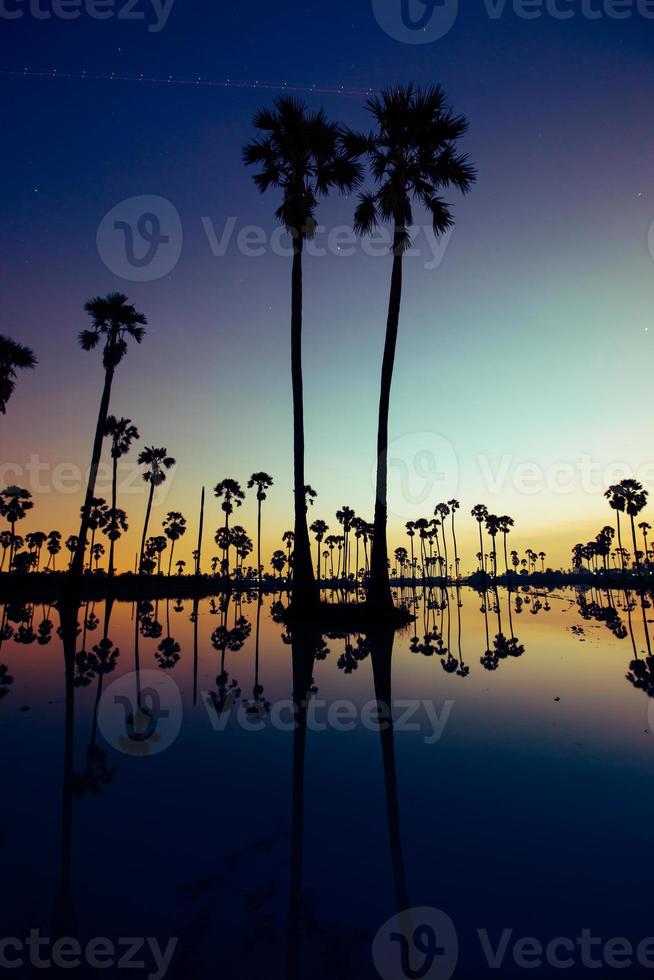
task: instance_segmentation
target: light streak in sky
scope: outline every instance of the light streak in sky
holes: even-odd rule
[[[331,87],[317,84],[309,85],[290,85],[286,83],[273,83],[258,80],[254,81],[227,79],[209,79],[198,76],[194,78],[179,78],[171,74],[167,77],[152,76],[141,73],[132,75],[111,72],[107,73],[83,70],[69,71],[61,71],[57,69],[44,70],[0,68],[0,75],[5,76],[83,81],[87,80],[98,81],[124,82],[233,89],[265,90],[296,93],[330,95],[362,99],[374,95],[375,89],[358,89],[348,86]]]

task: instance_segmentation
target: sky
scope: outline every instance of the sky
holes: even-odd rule
[[[143,445],[165,446],[178,463],[153,511],[153,534],[168,510],[182,510],[190,524],[177,556],[189,560],[196,536],[200,488],[207,486],[205,555],[216,553],[211,538],[223,515],[210,490],[224,476],[245,482],[261,468],[275,477],[264,514],[264,549],[269,555],[292,520],[292,448],[290,372],[290,261],[275,228],[275,193],[260,196],[241,160],[241,147],[253,136],[252,115],[287,84],[310,105],[353,127],[367,126],[364,92],[400,83],[442,84],[454,108],[470,120],[463,147],[479,171],[469,196],[451,195],[457,226],[445,243],[428,239],[418,213],[414,254],[407,261],[390,419],[390,543],[401,544],[404,521],[432,514],[436,502],[456,496],[464,571],[474,568],[477,528],[468,513],[477,502],[516,520],[510,546],[545,551],[552,567],[568,566],[572,544],[587,540],[612,518],[601,491],[613,480],[633,474],[654,492],[654,453],[651,448],[654,269],[654,44],[654,8],[600,0],[535,4],[447,1],[430,12],[420,0],[410,0],[409,15],[429,20],[421,38],[401,20],[401,0],[216,4],[175,0],[169,8],[148,2],[72,0],[4,0],[0,6],[0,109],[5,140],[0,167],[0,331],[34,348],[39,368],[22,376],[0,427],[0,482],[31,488],[36,506],[20,528],[75,532],[102,384],[101,357],[76,345],[88,297],[122,290],[148,318],[147,338],[119,366],[110,410],[137,423]],[[306,477],[320,494],[309,517],[322,517],[336,533],[335,511],[345,503],[372,520],[377,404],[391,261],[387,252],[347,240],[355,200],[324,201],[318,212],[323,231],[305,262],[304,341]],[[134,451],[121,472],[121,504],[129,513],[130,531],[116,552],[124,568],[134,564],[148,491],[137,471]],[[251,493],[235,519],[254,532],[257,505]],[[175,83],[194,79],[269,84],[267,89]],[[81,78],[83,73],[162,79],[158,82]],[[152,237],[169,236],[147,262]]]

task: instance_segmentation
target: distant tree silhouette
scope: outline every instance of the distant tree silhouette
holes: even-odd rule
[[[479,551],[480,570],[484,572],[486,571],[484,561],[483,541],[482,536],[482,524],[484,524],[488,516],[488,510],[486,506],[482,504],[476,504],[471,511],[471,516],[478,522],[479,530],[480,553]]]
[[[317,549],[317,560],[316,579],[318,583],[321,579],[320,568],[320,561],[321,551],[320,546],[329,528],[325,521],[319,519],[312,522],[310,526],[310,530],[314,535],[318,546]]]
[[[629,516],[631,525],[634,554],[637,568],[640,568],[640,561],[637,548],[635,524],[634,518],[643,510],[647,503],[648,493],[643,487],[640,482],[634,479],[628,478],[621,481],[615,489],[621,494],[624,499],[626,512]]]
[[[52,570],[56,571],[56,556],[61,550],[61,534],[58,530],[53,530],[48,533],[46,548],[50,556],[46,569],[50,567],[50,563],[52,562]]]
[[[103,341],[103,361],[105,372],[104,385],[99,408],[85,499],[83,506],[77,547],[71,566],[71,576],[77,578],[82,574],[87,540],[91,502],[95,494],[95,485],[102,452],[102,442],[109,410],[111,391],[115,370],[127,351],[127,338],[130,337],[140,344],[145,333],[144,326],[147,322],[145,316],[137,311],[133,305],[129,304],[126,295],[112,292],[105,297],[96,297],[86,303],[85,309],[91,318],[92,328],[80,331],[79,341],[83,350],[90,351]]]
[[[505,570],[507,574],[509,570],[507,552],[507,536],[514,524],[514,520],[508,515],[503,515],[499,517],[499,530],[503,537],[503,546],[505,565]]]
[[[96,533],[98,529],[104,529],[109,521],[109,509],[105,499],[93,497],[91,501],[88,519],[88,526],[91,530],[90,552],[94,546]],[[89,572],[92,567],[92,558],[89,559]]]
[[[31,349],[3,335],[0,335],[0,414],[6,414],[6,406],[15,389],[16,369],[33,369],[37,363],[37,359]]]
[[[124,510],[118,511],[117,504],[117,476],[118,460],[129,452],[132,441],[139,439],[139,434],[138,430],[131,420],[123,417],[119,419],[112,415],[106,418],[104,434],[111,439],[112,476],[112,492],[111,505],[108,517],[108,528],[104,529],[110,542],[108,574],[111,578],[114,574],[114,545],[121,535],[121,530],[127,530],[126,523],[126,515]]]
[[[166,471],[175,465],[175,459],[168,456],[166,448],[145,447],[139,454],[137,458],[138,464],[148,467],[143,475],[144,481],[150,484],[139,557],[138,569],[140,570],[143,561],[154,492],[155,488],[166,481]]]
[[[0,516],[4,517],[11,526],[11,534],[9,558],[9,569],[11,573],[17,539],[15,533],[15,526],[17,522],[24,519],[28,511],[33,508],[32,494],[26,489],[12,484],[0,492]]]
[[[347,133],[345,146],[353,155],[366,154],[378,189],[373,193],[362,194],[355,215],[355,230],[362,234],[370,234],[381,221],[393,223],[393,265],[381,378],[377,443],[377,476],[369,600],[372,605],[384,610],[393,608],[388,569],[387,519],[388,415],[401,303],[403,254],[410,245],[410,227],[413,223],[413,204],[418,203],[430,213],[435,234],[441,235],[453,226],[453,219],[449,207],[439,195],[441,189],[454,186],[465,194],[476,177],[466,157],[457,153],[454,146],[467,130],[466,119],[451,112],[440,86],[421,90],[410,85],[387,90],[368,100],[367,107],[375,120],[375,132],[368,134]]]
[[[26,533],[25,540],[26,544],[34,554],[34,570],[38,571],[40,564],[41,551],[44,544],[47,539],[47,533],[40,531]]]
[[[623,570],[624,570],[624,551],[622,546],[620,518],[620,513],[624,513],[625,509],[625,498],[618,485],[611,485],[604,495],[608,499],[610,507],[616,512],[617,528],[617,533],[619,545],[618,552],[620,556]]]
[[[214,488],[214,494],[218,499],[222,499],[221,507],[225,515],[225,525],[224,552],[223,556],[225,576],[229,579],[229,547],[230,543],[229,528],[229,518],[233,511],[235,506],[240,507],[245,498],[245,494],[238,482],[230,478],[226,478],[218,483]]]
[[[643,521],[637,524],[643,535],[644,543],[644,553],[646,563],[649,559],[649,551],[647,537],[648,532],[651,530],[651,525],[645,521]]]
[[[65,542],[65,548],[69,551],[71,556],[69,562],[68,568],[70,569],[77,546],[78,540],[77,535],[69,535]]]
[[[163,528],[167,537],[171,542],[171,546],[168,569],[168,575],[170,577],[175,543],[186,533],[186,520],[182,513],[171,511],[167,515],[163,522]]]
[[[451,525],[453,540],[455,555],[455,578],[459,578],[459,561],[457,543],[455,528],[455,514],[458,509],[460,509],[460,505],[459,501],[455,499],[451,499],[447,503],[450,509],[451,515]]]
[[[281,579],[283,570],[286,564],[287,560],[286,556],[282,550],[279,549],[272,553],[271,564],[274,570],[278,572],[280,579]]]
[[[257,554],[258,576],[259,585],[261,582],[262,572],[261,555],[261,533],[262,503],[267,497],[266,491],[273,486],[273,478],[268,474],[264,472],[257,472],[252,474],[247,485],[250,489],[256,487],[257,493]]]
[[[295,549],[293,584],[293,605],[300,609],[317,606],[319,595],[313,572],[306,514],[304,459],[303,380],[302,375],[302,254],[305,241],[314,237],[318,199],[334,189],[347,194],[361,181],[361,168],[350,153],[343,151],[341,127],[328,121],[323,111],[310,112],[304,104],[287,95],[275,99],[272,107],[259,110],[254,119],[254,126],[262,133],[244,148],[243,157],[246,165],[261,168],[253,180],[262,194],[272,187],[282,192],[282,202],[276,214],[292,238],[293,247],[291,333],[291,365],[293,400]]]

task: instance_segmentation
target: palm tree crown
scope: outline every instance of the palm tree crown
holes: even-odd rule
[[[143,476],[144,481],[150,483],[155,487],[166,481],[166,470],[172,468],[175,464],[175,459],[168,456],[166,448],[145,447],[139,454],[137,458],[137,462],[148,467]]]
[[[409,229],[414,222],[413,207],[418,203],[430,213],[435,234],[441,235],[454,225],[450,207],[439,195],[439,190],[453,186],[464,194],[468,192],[477,175],[467,156],[456,152],[455,144],[467,131],[467,121],[464,116],[453,113],[440,86],[417,89],[410,85],[385,91],[367,101],[367,107],[376,121],[377,131],[369,134],[347,133],[344,145],[353,153],[362,153],[368,156],[373,177],[378,187],[377,191],[362,194],[355,215],[355,229],[362,234],[370,234],[381,221],[394,223],[396,230],[395,251],[402,253],[410,244]]]
[[[145,334],[144,326],[148,323],[145,315],[137,311],[125,295],[115,292],[103,297],[94,297],[85,304],[85,310],[92,319],[92,328],[82,330],[79,334],[79,343],[83,350],[89,351],[95,348],[100,342],[104,340],[103,359],[105,367],[116,367],[126,353],[128,335],[140,344]]]
[[[37,359],[31,349],[5,336],[0,335],[0,413],[6,414],[6,405],[15,389],[16,369],[31,369],[36,365]]]

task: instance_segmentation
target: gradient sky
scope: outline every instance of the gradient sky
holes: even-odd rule
[[[465,148],[479,169],[478,183],[463,201],[453,194],[457,223],[438,269],[425,270],[425,256],[408,260],[391,411],[391,457],[416,470],[419,450],[445,447],[446,481],[413,500],[394,481],[390,502],[393,546],[406,519],[430,513],[443,496],[458,496],[464,570],[473,568],[476,530],[468,511],[477,501],[515,517],[514,547],[545,549],[553,566],[568,565],[571,544],[591,537],[611,516],[600,492],[611,479],[634,473],[654,492],[651,440],[654,265],[647,238],[654,215],[654,21],[642,17],[586,19],[575,2],[570,20],[521,19],[510,4],[493,20],[482,3],[465,3],[448,35],[430,44],[408,45],[389,37],[375,20],[371,0],[237,5],[175,2],[164,30],[150,33],[144,21],[36,19],[23,4],[24,17],[0,21],[0,68],[240,79],[363,89],[407,81],[442,84],[455,107],[470,119]],[[253,470],[265,469],[276,478],[267,506],[266,547],[270,552],[291,520],[290,261],[269,251],[257,258],[241,254],[233,241],[224,257],[213,256],[201,219],[210,219],[219,235],[228,218],[273,232],[274,194],[261,198],[241,162],[240,149],[251,135],[251,115],[275,92],[0,75],[3,132],[0,331],[35,348],[39,369],[22,377],[1,426],[3,483],[34,484],[22,468],[34,453],[42,463],[87,466],[102,380],[101,357],[79,351],[76,341],[87,297],[120,289],[149,317],[148,337],[120,364],[111,411],[133,418],[146,445],[165,445],[179,465],[153,516],[152,534],[168,509],[182,509],[192,526],[178,553],[188,559],[194,542],[200,486],[208,487],[207,532],[222,520],[209,489],[226,475],[245,483]],[[377,399],[391,260],[358,252],[307,258],[305,265],[306,478],[320,493],[312,514],[335,526],[334,511],[346,502],[371,520]],[[179,211],[183,229],[182,255],[171,273],[151,283],[126,282],[106,267],[96,249],[97,226],[114,206],[135,195],[162,195]],[[51,489],[35,492],[35,509],[20,529],[75,531],[82,493]],[[306,94],[306,102],[355,127],[367,124],[362,98]],[[132,524],[118,557],[131,566],[145,506],[145,484],[121,498]],[[351,219],[353,200],[329,200],[318,215],[329,229]],[[552,465],[582,466],[585,456],[593,465],[587,481],[576,475],[563,495],[550,486],[566,477]],[[252,530],[256,503],[249,498],[237,519]],[[524,485],[526,463],[545,475]]]

